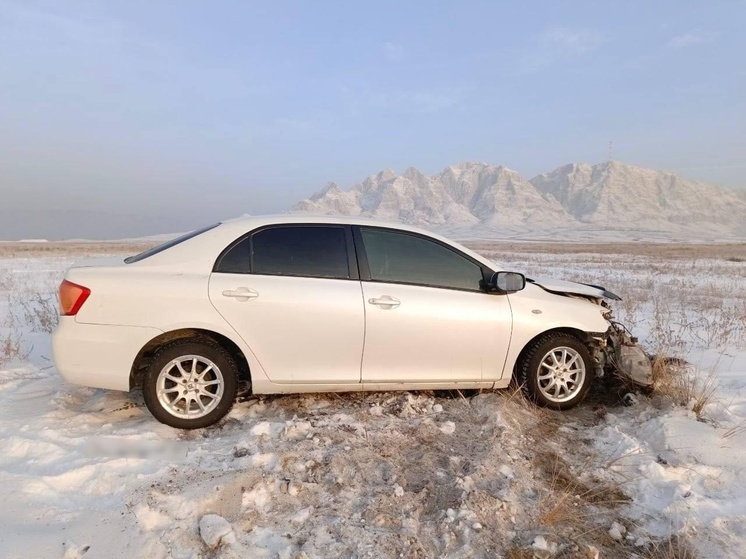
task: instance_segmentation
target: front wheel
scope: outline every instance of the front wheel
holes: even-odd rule
[[[590,352],[583,342],[571,335],[559,332],[550,332],[539,338],[529,346],[518,366],[518,378],[526,395],[533,401],[542,406],[562,410],[574,407],[584,399],[590,387],[593,367]]]
[[[155,418],[161,422],[175,428],[190,429],[206,427],[217,422],[229,412],[236,398],[238,370],[234,359],[224,348],[211,341],[177,340],[159,349],[145,375],[143,386],[143,394],[146,405]]]

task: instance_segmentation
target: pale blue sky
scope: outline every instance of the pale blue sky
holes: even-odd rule
[[[388,166],[400,171],[412,165],[429,174],[465,159],[508,165],[528,178],[568,162],[598,162],[608,159],[608,140],[614,140],[613,159],[680,172],[684,176],[738,187],[746,185],[746,5],[743,1],[545,2],[408,2],[68,1],[0,0],[0,238],[19,236],[121,236],[183,230],[236,214],[278,212],[333,180],[346,187]]]

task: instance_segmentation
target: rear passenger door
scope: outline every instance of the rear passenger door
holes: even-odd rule
[[[219,258],[210,279],[209,294],[213,305],[250,347],[271,381],[280,384],[359,384],[364,334],[364,306],[350,227],[345,226],[304,224],[265,227],[251,233],[233,243]]]

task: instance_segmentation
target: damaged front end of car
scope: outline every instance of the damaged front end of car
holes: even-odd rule
[[[610,326],[605,332],[590,333],[588,343],[593,357],[596,376],[603,377],[607,372],[615,374],[624,380],[643,387],[650,387],[653,383],[652,361],[640,346],[638,341],[624,325],[614,320],[612,310],[605,300],[621,300],[620,297],[601,286],[554,280],[533,280],[527,280],[554,294],[591,301],[601,307],[601,313]]]
[[[607,372],[611,372],[625,380],[647,388],[653,384],[652,364],[650,359],[638,343],[637,339],[621,324],[611,320],[607,316],[610,326],[606,333],[596,336],[592,336],[591,348],[597,376],[603,376]]]

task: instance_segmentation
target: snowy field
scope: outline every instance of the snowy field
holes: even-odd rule
[[[719,558],[746,557],[746,245],[644,245],[480,244],[475,248],[514,271],[605,285],[625,300],[614,305],[616,316],[636,333],[650,353],[667,358],[656,361],[658,387],[652,395],[635,394],[611,378],[600,381],[586,403],[566,414],[536,409],[515,392],[469,394],[424,392],[244,397],[218,427],[189,432],[173,430],[152,420],[139,395],[96,390],[64,384],[51,362],[50,333],[56,321],[56,289],[67,266],[85,256],[134,253],[136,248],[112,244],[0,244],[0,558],[286,558],[546,558]]]

